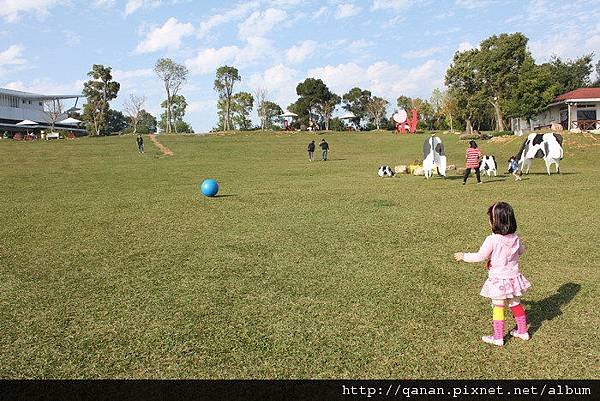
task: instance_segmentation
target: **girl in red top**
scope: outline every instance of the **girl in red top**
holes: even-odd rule
[[[466,184],[467,179],[472,169],[474,169],[477,178],[477,182],[481,184],[480,173],[480,164],[481,152],[477,146],[475,141],[471,140],[469,143],[469,147],[466,151],[466,167],[464,175],[463,184]]]

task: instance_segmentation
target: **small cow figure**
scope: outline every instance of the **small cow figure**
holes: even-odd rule
[[[561,135],[556,133],[537,134],[531,133],[521,147],[518,154],[515,157],[519,164],[521,171],[528,174],[534,158],[542,158],[545,162],[548,175],[550,175],[550,167],[553,162],[556,166],[556,172],[560,174],[560,161],[563,157],[563,150],[562,145],[563,139]]]
[[[484,155],[481,160],[480,163],[480,172],[485,172],[490,178],[492,173],[496,176],[497,176],[497,166],[495,156],[491,155]]]
[[[437,167],[439,175],[446,177],[446,158],[444,150],[444,146],[440,138],[434,135],[424,141],[423,148],[423,166],[424,174],[427,179],[432,176],[434,167]]]
[[[381,165],[378,170],[378,175],[381,177],[393,177],[395,174],[391,167],[387,165]]]

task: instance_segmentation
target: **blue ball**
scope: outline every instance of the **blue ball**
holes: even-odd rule
[[[203,195],[208,197],[212,197],[216,195],[219,189],[219,186],[216,180],[212,179],[205,179],[202,183],[200,187],[200,190]]]

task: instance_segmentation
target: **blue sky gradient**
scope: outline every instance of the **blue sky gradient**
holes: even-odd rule
[[[399,95],[429,97],[434,88],[443,86],[444,73],[456,51],[475,47],[488,36],[504,32],[523,32],[529,39],[530,50],[538,62],[546,61],[553,55],[571,59],[593,51],[600,56],[600,0],[563,2],[546,0],[521,1],[463,0],[442,1],[426,0],[310,0],[199,1],[181,0],[0,0],[0,87],[35,92],[59,94],[80,92],[92,64],[112,66],[115,78],[122,86],[119,96],[110,106],[121,110],[125,99],[132,93],[146,96],[146,109],[158,116],[164,90],[152,70],[157,58],[168,57],[190,68],[189,81],[181,91],[189,103],[186,118],[199,133],[215,127],[217,96],[213,89],[215,70],[220,65],[233,65],[239,69],[243,81],[235,89],[252,92],[257,88],[267,89],[269,98],[285,108],[296,99],[295,86],[307,77],[321,78],[339,96],[356,85],[389,100],[392,106]]]

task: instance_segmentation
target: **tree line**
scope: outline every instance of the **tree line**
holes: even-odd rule
[[[451,64],[445,74],[445,89],[434,89],[429,99],[400,95],[396,100],[396,108],[405,110],[416,109],[420,118],[418,128],[432,130],[506,130],[508,119],[514,117],[529,119],[543,111],[557,95],[580,87],[600,86],[600,60],[595,67],[597,75],[595,83],[591,81],[593,54],[586,54],[574,60],[564,60],[554,55],[547,63],[536,64],[527,47],[528,38],[521,33],[494,35],[482,41],[477,48],[455,53]],[[164,86],[165,99],[161,104],[163,111],[158,120],[144,109],[145,97],[131,94],[125,103],[123,112],[110,108],[110,101],[116,99],[121,85],[112,78],[111,67],[93,65],[83,91],[87,101],[81,115],[71,115],[83,119],[89,132],[95,135],[106,135],[118,132],[145,133],[159,131],[167,133],[193,132],[192,127],[184,120],[187,102],[181,91],[188,78],[188,68],[168,58],[161,58],[155,63],[154,72]],[[293,128],[302,129],[312,124],[321,130],[345,130],[350,123],[355,129],[395,129],[395,124],[388,112],[389,102],[368,90],[355,87],[341,96],[332,92],[322,80],[310,77],[296,85],[297,100],[286,108],[299,116],[293,121]],[[243,80],[237,68],[225,65],[217,69],[213,88],[218,93],[216,131],[264,129],[281,129],[283,109],[269,98],[268,90],[256,87],[253,92],[235,91],[235,85]],[[59,115],[62,107],[54,102],[46,111],[50,117]],[[333,116],[338,107],[354,116],[345,120]],[[255,107],[260,122],[258,126],[254,126],[250,116]]]

